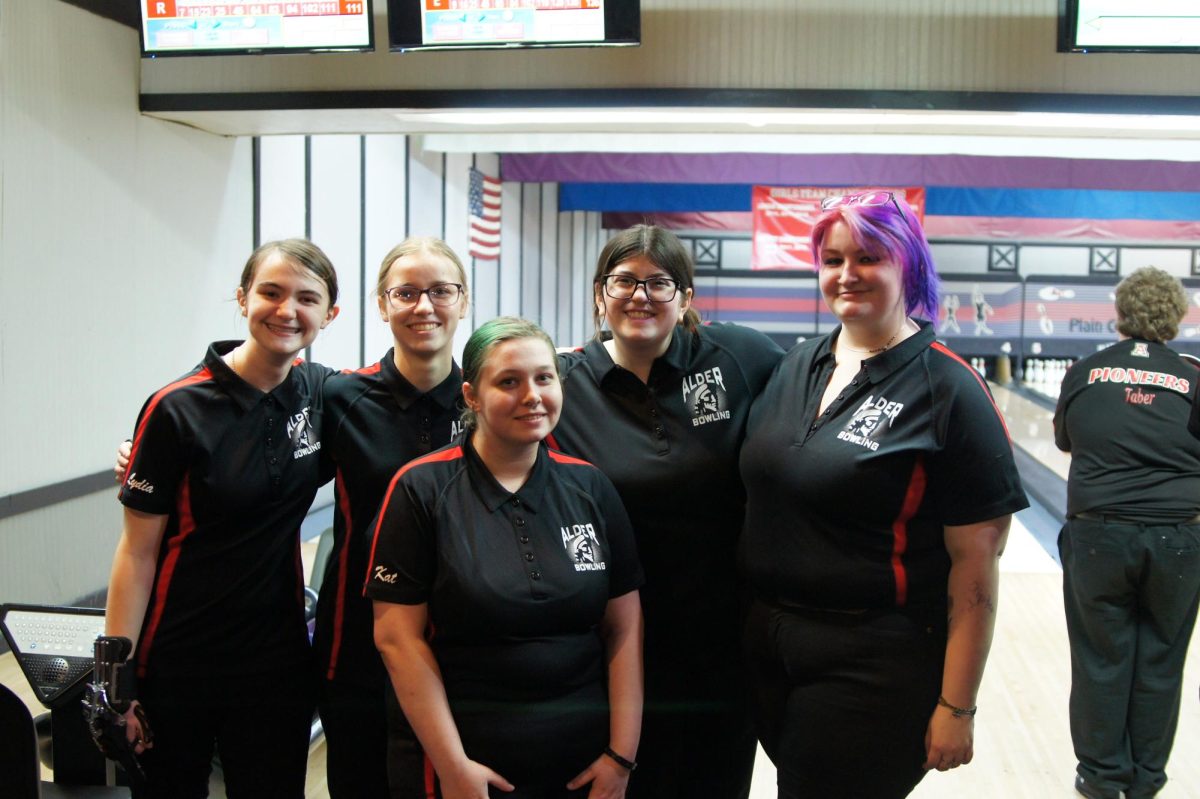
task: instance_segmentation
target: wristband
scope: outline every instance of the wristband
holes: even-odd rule
[[[939,695],[937,704],[951,711],[952,715],[957,718],[971,718],[975,716],[977,711],[977,706],[966,708],[956,706],[948,702],[943,696]]]
[[[614,751],[610,746],[606,746],[602,753],[607,756],[619,765],[628,771],[632,772],[637,767],[637,763],[625,758]]]

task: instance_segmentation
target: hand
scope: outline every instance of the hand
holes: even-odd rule
[[[601,755],[586,769],[569,782],[566,787],[570,790],[575,790],[591,782],[591,788],[588,794],[588,799],[622,799],[625,795],[630,772],[606,756]]]
[[[504,792],[511,792],[515,787],[502,776],[486,766],[468,759],[461,767],[457,768],[451,773],[439,776],[441,783],[441,794],[443,799],[488,799],[488,785],[493,786]]]
[[[949,709],[937,705],[930,719],[925,738],[927,757],[923,766],[926,770],[935,769],[945,771],[970,763],[973,758],[973,736],[974,718],[967,716],[954,716]]]
[[[130,440],[125,440],[118,445],[116,463],[114,467],[114,476],[117,482],[122,482],[129,464],[132,448],[132,444]]]
[[[138,701],[134,699],[128,710],[124,713],[126,738],[134,747],[135,753],[139,755],[149,748],[153,748],[153,737],[149,730],[148,724],[144,724],[146,718],[144,710]]]

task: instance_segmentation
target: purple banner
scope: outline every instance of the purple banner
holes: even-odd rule
[[[1118,160],[937,155],[931,156],[876,154],[825,155],[742,153],[697,154],[627,153],[551,153],[543,154],[507,154],[500,156],[503,181],[576,183],[609,182],[695,183],[700,184],[729,183],[784,185],[890,185],[1174,191],[1195,191],[1200,182],[1200,163]]]

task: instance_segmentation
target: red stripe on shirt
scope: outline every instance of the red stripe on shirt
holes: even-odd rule
[[[183,475],[177,501],[177,510],[179,521],[177,533],[166,542],[168,551],[159,574],[153,597],[154,606],[146,630],[139,643],[137,672],[139,677],[144,677],[153,642],[162,619],[171,582],[180,557],[183,544],[196,528],[190,502],[190,471]]]
[[[896,588],[896,606],[905,606],[907,601],[908,581],[907,571],[902,558],[907,550],[907,526],[919,507],[924,495],[926,486],[926,474],[922,456],[917,456],[899,515],[892,525],[893,545],[891,562]]]
[[[551,459],[558,463],[578,465],[593,466],[590,462],[572,457],[551,448],[548,453]]]
[[[557,450],[561,451],[562,447],[559,445],[554,436],[553,433],[549,433],[544,440],[548,447],[553,450]]]
[[[436,799],[436,773],[428,754],[424,754],[424,779],[425,799]]]
[[[151,399],[146,408],[138,425],[132,443],[129,461],[122,479],[123,484],[128,476],[129,469],[136,460],[137,454],[148,422],[160,401],[167,395],[178,389],[182,388],[212,379],[212,374],[208,367],[204,367],[198,372],[160,389]]]
[[[379,373],[381,370],[381,362],[375,362],[377,363],[356,369],[343,369],[341,374],[348,374],[371,375]]]
[[[979,373],[959,356],[940,342],[931,343],[931,348],[946,355],[966,369],[967,369],[984,391],[999,419],[1011,446],[1011,437],[1004,416],[996,404],[992,395]]]
[[[370,579],[371,568],[374,561],[382,521],[394,490],[401,477],[413,467],[428,463],[452,461],[463,457],[463,451],[460,445],[449,449],[435,452],[409,462],[396,473],[390,483],[381,504],[372,541],[371,551],[368,560],[368,571],[364,578],[364,596],[365,594],[365,585]]]
[[[344,535],[344,539],[340,548],[333,627],[333,637],[330,652],[327,674],[327,680],[334,680],[343,634],[343,627],[345,611],[345,591],[348,573],[349,548],[353,530],[352,515],[348,493],[346,489],[342,470],[338,468],[335,481],[338,510],[342,516]]]

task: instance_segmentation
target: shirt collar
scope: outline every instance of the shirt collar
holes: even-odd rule
[[[656,358],[651,370],[651,378],[662,368],[659,364],[664,364],[674,372],[681,372],[687,368],[692,356],[695,337],[683,326],[677,325],[672,334],[668,348],[664,354]],[[604,331],[599,338],[594,338],[582,350],[598,382],[602,383],[617,366],[603,343],[613,337],[610,331]]]
[[[394,348],[391,348],[380,362],[380,371],[385,385],[400,408],[406,411],[423,396],[427,396],[443,409],[452,409],[461,395],[462,375],[459,366],[454,362],[448,376],[440,383],[428,392],[422,392],[411,384],[396,367],[394,359]]]
[[[878,383],[886,379],[921,353],[935,340],[935,334],[931,323],[920,319],[914,320],[918,326],[918,331],[895,346],[863,361],[861,366],[871,383]],[[839,324],[820,345],[815,361],[820,364],[833,356],[833,344],[840,335],[842,329]]]
[[[515,503],[535,513],[542,502],[548,478],[549,461],[547,447],[544,442],[539,445],[534,466],[524,485],[516,492],[510,492],[498,483],[481,459],[471,443],[471,435],[469,431],[463,438],[462,447],[466,460],[474,478],[473,481],[485,506],[489,512],[494,512],[507,503]]]
[[[294,368],[289,370],[283,381],[269,392],[263,392],[242,379],[225,361],[222,357],[244,342],[240,340],[217,341],[211,344],[204,359],[204,365],[213,376],[214,380],[239,406],[244,411],[248,411],[268,397],[272,397],[285,408],[292,408],[299,398],[299,391],[294,373]]]

